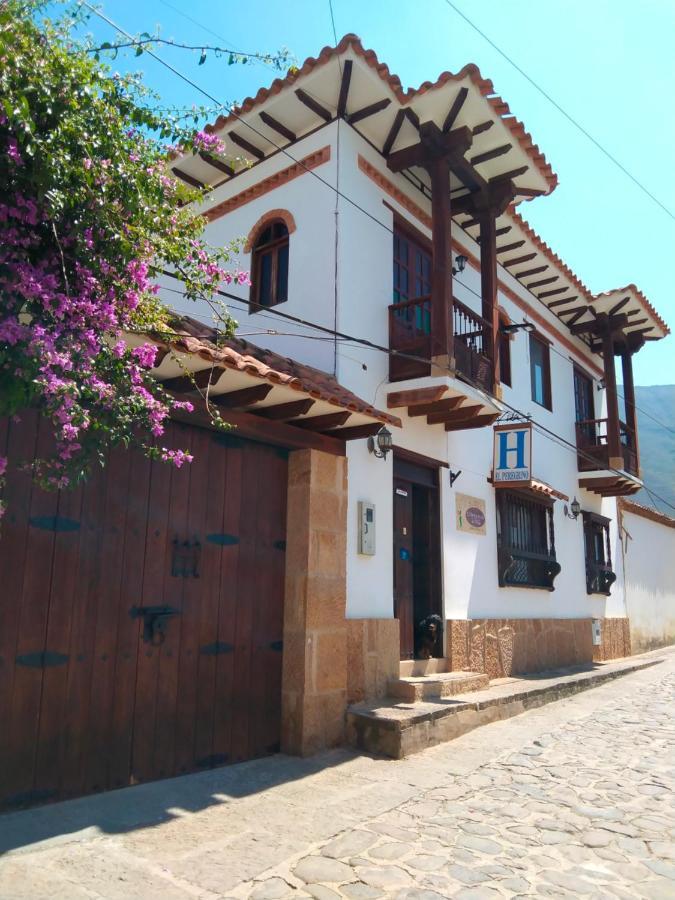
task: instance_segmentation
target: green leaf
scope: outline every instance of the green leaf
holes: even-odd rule
[[[204,49],[203,48],[199,59],[198,65],[202,66],[205,62],[207,57],[206,50]]]

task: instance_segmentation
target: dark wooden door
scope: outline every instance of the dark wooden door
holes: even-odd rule
[[[400,645],[401,659],[412,659],[414,655],[414,598],[413,531],[413,489],[409,482],[400,478],[394,478],[394,512],[393,516],[394,530],[393,550],[394,554],[394,614],[400,624]]]
[[[49,444],[48,428],[31,412],[18,424],[0,423],[0,455],[9,455],[10,471],[6,493],[7,510],[0,531],[0,805],[11,808],[118,787],[275,752],[279,747],[287,463],[286,454],[271,447],[176,423],[169,426],[166,444],[190,449],[196,461],[179,470],[122,450],[112,451],[106,467],[78,490],[47,494],[34,486],[27,475],[13,471],[13,461],[30,458]],[[129,614],[133,607],[170,607],[163,631],[144,641],[144,617]]]

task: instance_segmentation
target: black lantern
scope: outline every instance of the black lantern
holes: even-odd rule
[[[385,459],[388,452],[392,449],[393,443],[393,437],[391,433],[384,425],[374,438],[373,436],[368,438],[368,450],[378,458]]]
[[[463,272],[465,268],[468,258],[464,255],[458,254],[455,259],[456,266],[452,265],[452,274],[456,275]]]
[[[579,502],[575,496],[572,502],[571,502],[569,510],[566,504],[564,507],[564,512],[567,517],[571,519],[576,520],[580,513],[581,507]]]
[[[537,329],[533,323],[525,321],[521,323],[502,324],[499,329],[501,334],[509,335],[521,330],[528,332],[533,332]]]

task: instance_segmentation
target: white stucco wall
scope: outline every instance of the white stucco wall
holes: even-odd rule
[[[625,531],[623,537],[622,570],[626,602],[626,613],[630,620],[632,651],[637,652],[675,643],[675,527],[665,525],[624,510],[622,516]]]
[[[392,301],[392,208],[428,237],[430,231],[358,168],[359,153],[415,203],[430,214],[430,202],[401,175],[392,175],[380,155],[342,120],[325,127],[291,147],[295,160],[330,144],[331,160],[314,170],[320,179],[307,172],[212,222],[207,229],[208,240],[218,244],[248,233],[262,215],[272,209],[288,209],[298,227],[290,239],[289,300],[275,309],[388,347],[388,307]],[[554,514],[556,551],[562,570],[552,591],[497,587],[495,491],[488,482],[492,463],[492,428],[446,433],[442,425],[429,426],[423,418],[409,419],[404,410],[394,410],[403,420],[403,429],[395,429],[394,444],[447,463],[463,472],[451,490],[447,468],[441,469],[441,502],[444,612],[447,617],[597,617],[624,614],[622,579],[618,579],[609,598],[586,594],[582,522],[565,519],[561,501],[556,501]],[[391,617],[393,610],[392,583],[392,459],[380,460],[368,453],[365,439],[349,443],[349,503],[347,574],[347,614],[351,617]],[[389,359],[385,353],[347,341],[315,340],[318,332],[287,323],[270,310],[252,315],[235,303],[230,310],[239,322],[239,333],[254,343],[336,374],[342,384],[379,408],[386,409]],[[503,387],[503,400],[571,443],[575,442],[572,356],[588,371],[600,363],[580,340],[571,336],[552,313],[501,267],[498,279],[548,323],[552,330],[543,332],[553,343],[551,348],[552,412],[531,400],[528,336],[520,331],[511,342],[512,387]],[[537,432],[533,441],[533,474],[570,497],[577,496],[584,507],[612,518],[612,541],[618,551],[615,503],[579,489],[576,452]],[[455,495],[457,491],[485,499],[488,535],[480,537],[457,532],[455,522]],[[218,203],[293,163],[280,152],[216,190],[211,202]],[[377,547],[375,557],[358,555],[358,500],[376,503]],[[471,264],[454,282],[454,294],[470,308],[480,311],[480,274]],[[500,288],[499,303],[513,320],[520,323],[527,314]],[[453,237],[472,257],[480,257],[479,245],[453,224]],[[166,294],[167,301],[182,311],[208,318],[210,312]],[[603,394],[595,390],[596,416],[602,415]],[[243,253],[237,264],[248,269],[251,257]],[[233,293],[247,300],[247,288],[233,288]],[[283,335],[257,334],[267,329],[292,333]],[[341,198],[321,181],[340,187]],[[568,346],[556,339],[555,331],[566,336]],[[334,300],[337,253],[337,308]]]

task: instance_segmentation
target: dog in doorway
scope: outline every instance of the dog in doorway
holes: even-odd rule
[[[415,657],[418,659],[429,659],[433,657],[440,657],[442,654],[442,639],[443,623],[441,617],[436,614],[432,614],[419,621],[415,630]]]

